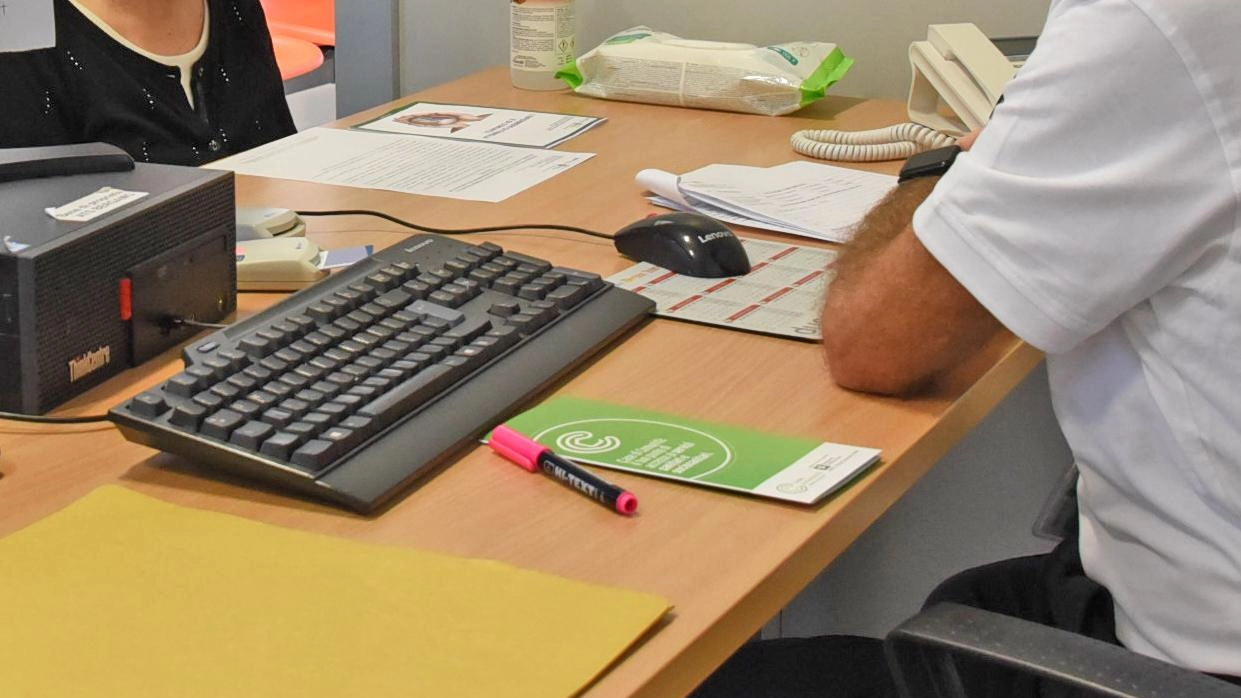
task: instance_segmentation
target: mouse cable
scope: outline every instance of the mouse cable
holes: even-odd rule
[[[110,415],[94,415],[67,417],[54,417],[4,412],[0,412],[0,419],[21,422],[58,424],[73,424],[106,422],[111,421]]]
[[[160,318],[157,324],[165,331],[169,331],[174,328],[181,327],[190,327],[202,329],[223,329],[232,326],[226,323],[216,323],[204,322],[178,316],[168,315]]]
[[[364,215],[378,217],[403,226],[419,231],[444,235],[459,235],[529,229],[540,229],[566,231],[610,240],[614,238],[610,235],[587,229],[572,226],[555,224],[520,224],[458,229],[435,228],[412,223],[379,211],[360,209],[345,209],[347,210],[295,211],[299,216],[331,216]]]

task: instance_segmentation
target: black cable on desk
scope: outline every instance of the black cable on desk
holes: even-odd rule
[[[22,422],[56,424],[73,424],[107,422],[111,421],[110,415],[93,415],[70,417],[54,417],[4,412],[0,412],[0,419]]]
[[[519,224],[458,229],[436,228],[413,223],[379,211],[360,209],[348,209],[344,210],[325,210],[317,211],[299,210],[294,212],[301,216],[335,216],[358,215],[374,216],[418,231],[446,235],[461,235],[515,230],[538,229],[566,231],[611,240],[613,236],[603,233],[578,227],[558,224]]]

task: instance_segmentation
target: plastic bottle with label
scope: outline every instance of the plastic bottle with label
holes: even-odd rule
[[[518,88],[534,90],[556,90],[567,89],[567,83],[554,77],[556,72],[576,59],[576,21],[574,0],[510,0],[510,59],[512,84]]]

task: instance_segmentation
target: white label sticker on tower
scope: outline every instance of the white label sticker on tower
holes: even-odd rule
[[[108,187],[104,187],[86,196],[58,207],[50,207],[46,209],[47,214],[60,221],[75,222],[87,222],[147,196],[148,192],[139,192],[129,191]]]

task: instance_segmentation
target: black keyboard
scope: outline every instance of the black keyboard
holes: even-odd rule
[[[184,371],[112,409],[110,414],[127,439],[184,456],[194,461],[368,513],[382,507],[420,475],[444,462],[518,409],[521,403],[647,318],[654,303],[589,273],[555,266],[543,260],[507,251],[492,243],[471,244],[440,236],[415,235],[318,283],[245,320],[215,332],[184,348]]]

